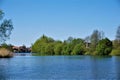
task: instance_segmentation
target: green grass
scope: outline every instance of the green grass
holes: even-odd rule
[[[120,56],[120,50],[118,49],[113,49],[110,55],[115,56]]]

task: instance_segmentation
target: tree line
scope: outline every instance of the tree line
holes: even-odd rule
[[[104,36],[104,32],[102,31],[94,30],[92,34],[89,36],[88,36],[84,39],[80,38],[76,38],[70,37],[66,40],[62,41],[58,40],[54,40],[54,39],[45,35],[41,36],[40,38],[36,40],[34,44],[32,46],[32,52],[36,54],[33,55],[120,55],[120,26],[119,26],[116,32],[116,39],[112,41],[106,37]]]
[[[34,55],[115,55],[119,56],[120,54],[120,25],[116,31],[116,36],[115,40],[111,41],[111,40],[104,36],[104,32],[102,31],[94,30],[92,34],[89,36],[88,36],[84,39],[80,38],[76,38],[70,37],[66,40],[62,41],[58,40],[55,40],[52,38],[44,35],[42,36],[37,40],[35,42],[32,46],[32,52],[37,54]],[[10,38],[11,33],[13,29],[13,25],[11,20],[10,19],[6,19],[2,18],[4,17],[4,13],[1,9],[0,11],[0,22],[1,20],[0,27],[0,48],[4,47],[8,49],[11,50],[11,45],[9,45],[6,47],[4,45],[5,41]]]

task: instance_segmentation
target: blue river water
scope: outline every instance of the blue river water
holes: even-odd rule
[[[2,59],[1,57],[0,62],[0,80],[102,80],[120,80],[120,57],[102,57],[84,56],[15,56],[15,57],[7,59],[8,58]]]

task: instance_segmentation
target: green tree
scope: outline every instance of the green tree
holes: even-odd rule
[[[104,32],[96,30],[94,30],[90,38],[90,44],[91,42],[90,46],[90,50],[89,48],[91,54],[94,54],[95,52],[96,46],[97,46],[99,41],[105,37],[103,37],[104,33]]]
[[[70,40],[69,44],[68,42],[63,44],[66,44],[64,45],[62,53],[66,55],[73,55],[73,52],[72,54],[74,47],[78,44],[83,44],[82,47],[84,45],[85,47],[84,40],[79,38],[75,39],[72,39],[72,41]]]
[[[83,55],[85,52],[85,45],[81,43],[80,43],[76,45],[73,50],[72,55]]]
[[[39,39],[38,40],[43,43],[47,43],[54,42],[54,39],[50,38],[52,37],[48,37],[44,35]]]
[[[63,55],[67,55],[67,51],[66,48],[67,50],[67,45],[69,45],[65,42],[64,41],[62,49],[62,53]]]
[[[101,38],[100,32],[98,30],[94,30],[91,36],[91,44],[94,49],[96,47],[98,43]]]
[[[54,55],[54,44],[52,43],[48,43],[45,48],[45,54],[48,55]]]
[[[98,44],[96,49],[97,55],[109,55],[111,53],[112,49],[112,42],[107,38],[100,40]]]
[[[67,55],[71,55],[71,53],[73,49],[73,48],[72,44],[67,44],[66,47],[65,53],[66,52],[65,54]]]
[[[42,39],[37,39],[39,40],[36,40],[34,44],[32,46],[32,52],[35,53],[40,53],[41,51],[41,47],[42,49],[43,44],[41,40]]]
[[[52,51],[54,51],[53,44],[54,43],[54,39],[51,38],[44,35],[37,40],[35,42],[32,46],[32,52],[35,53],[39,54],[40,55],[48,55],[46,54],[50,55],[51,53],[51,56],[54,52]]]
[[[61,43],[59,43],[55,45],[54,49],[55,55],[62,55],[63,44]]]
[[[80,43],[84,43],[84,40],[79,38],[75,39],[73,39],[71,43],[73,46],[74,46]]]

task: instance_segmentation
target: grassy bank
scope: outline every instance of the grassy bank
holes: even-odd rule
[[[113,49],[110,55],[115,56],[120,56],[120,49]]]

